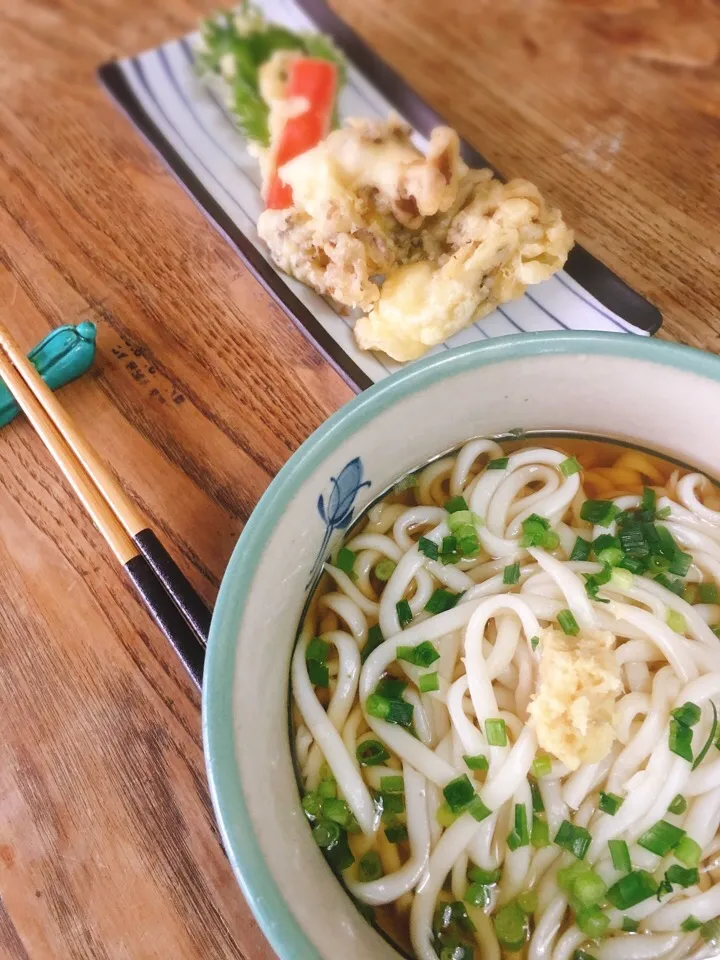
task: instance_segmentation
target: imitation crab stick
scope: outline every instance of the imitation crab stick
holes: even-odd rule
[[[267,209],[283,209],[292,205],[292,191],[289,185],[282,182],[277,172],[282,165],[314,147],[324,139],[330,129],[334,109],[338,78],[336,65],[326,60],[311,58],[299,58],[293,62],[289,73],[287,93],[288,98],[302,98],[309,104],[305,111],[288,119],[282,131],[275,154],[273,171],[270,177],[266,203]]]

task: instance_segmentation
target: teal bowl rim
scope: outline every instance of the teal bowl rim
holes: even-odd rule
[[[206,659],[202,694],[203,740],[211,797],[225,848],[240,887],[260,927],[281,960],[319,960],[318,953],[291,912],[265,862],[254,833],[246,805],[236,761],[233,730],[233,691],[235,676],[235,645],[245,600],[264,545],[298,487],[347,438],[395,402],[446,377],[491,364],[532,356],[554,354],[604,354],[653,362],[690,372],[720,382],[720,358],[692,348],[630,335],[583,332],[563,332],[502,337],[459,348],[416,363],[373,386],[351,400],[319,427],[287,461],[258,502],[236,545],[223,578],[213,616]]]

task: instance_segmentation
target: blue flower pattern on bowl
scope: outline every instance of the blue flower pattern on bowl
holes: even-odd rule
[[[323,566],[331,537],[335,531],[347,529],[353,519],[355,501],[360,490],[371,485],[371,480],[363,480],[363,465],[360,457],[356,457],[347,463],[337,477],[331,477],[329,489],[319,495],[317,503],[318,512],[325,526],[325,532],[306,590],[315,582]]]

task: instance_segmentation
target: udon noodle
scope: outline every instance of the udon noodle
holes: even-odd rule
[[[595,441],[538,438],[504,444],[477,438],[404,480],[362,517],[333,555],[307,608],[292,661],[292,710],[294,749],[305,811],[318,844],[356,902],[399,949],[423,960],[495,960],[510,956],[539,960],[699,960],[720,955],[720,728],[716,704],[720,701],[720,497],[707,478],[635,449]]]

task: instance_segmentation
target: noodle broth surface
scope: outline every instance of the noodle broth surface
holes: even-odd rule
[[[516,957],[555,960],[655,957],[676,960],[714,956],[712,919],[720,913],[720,873],[713,864],[720,852],[720,755],[712,744],[718,733],[713,714],[720,701],[720,642],[712,629],[720,623],[720,498],[714,485],[685,467],[633,447],[576,437],[537,436],[506,440],[473,440],[404,479],[360,517],[328,563],[305,612],[292,667],[291,732],[301,794],[314,837],[362,911],[403,954],[428,960]],[[615,841],[626,842],[634,876],[641,869],[658,892],[626,907],[616,884],[628,876]],[[687,701],[692,708],[682,724],[671,713]]]

